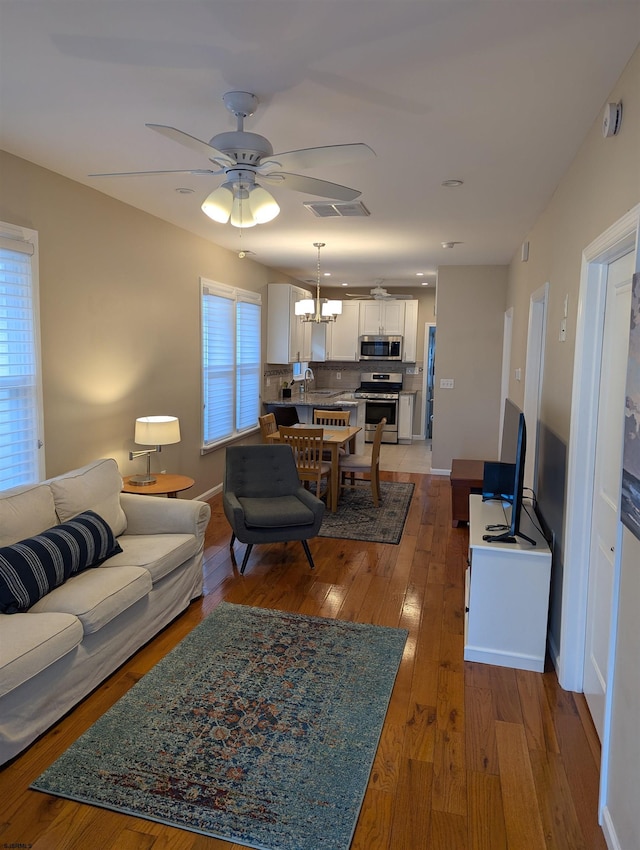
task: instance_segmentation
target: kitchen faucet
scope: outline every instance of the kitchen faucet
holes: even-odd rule
[[[314,380],[314,374],[311,368],[307,367],[305,370],[303,378],[303,392],[307,392],[308,387],[307,386],[307,380]]]

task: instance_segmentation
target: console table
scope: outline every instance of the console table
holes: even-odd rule
[[[469,563],[465,577],[464,659],[543,673],[545,660],[550,584],[551,552],[544,538],[523,510],[520,525],[524,534],[536,540],[536,546],[520,540],[515,544],[483,541],[487,526],[505,523],[505,512],[500,501],[482,502],[482,495],[471,495],[469,499]]]
[[[452,526],[457,528],[460,522],[469,522],[469,496],[473,493],[482,493],[484,466],[484,460],[453,459],[450,474],[452,509]]]

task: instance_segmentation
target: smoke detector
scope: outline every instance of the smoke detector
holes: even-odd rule
[[[605,108],[603,117],[602,130],[603,137],[606,138],[617,135],[620,129],[622,116],[622,102],[616,103],[608,103]]]

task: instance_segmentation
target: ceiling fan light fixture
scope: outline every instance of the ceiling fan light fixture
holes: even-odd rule
[[[268,222],[276,218],[280,211],[280,208],[275,199],[264,187],[256,184],[249,194],[249,209],[256,223],[260,224]]]
[[[231,184],[225,183],[212,192],[205,200],[201,206],[202,211],[210,218],[218,223],[224,224],[228,222],[230,217],[234,200],[234,195]]]
[[[240,228],[247,228],[255,226],[257,222],[254,218],[250,208],[249,195],[249,191],[243,184],[234,184],[233,201],[231,210],[230,221],[231,225]]]

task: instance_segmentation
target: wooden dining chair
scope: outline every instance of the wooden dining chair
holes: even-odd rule
[[[333,410],[313,409],[313,424],[329,427],[334,426],[348,426],[350,422],[351,410]]]
[[[276,433],[278,429],[274,413],[268,413],[258,417],[262,440],[264,442],[270,442],[267,438],[269,434]]]
[[[313,410],[313,423],[324,427],[341,426],[349,426],[351,412],[348,410],[314,409]],[[323,460],[331,460],[331,451],[325,449],[323,453]],[[338,450],[339,457],[347,453],[347,449],[341,446]]]
[[[301,428],[281,426],[279,429],[281,442],[291,446],[295,459],[299,477],[307,489],[309,482],[316,482],[316,496],[322,498],[325,494],[329,505],[331,464],[323,459],[323,428]],[[326,479],[324,492],[321,492],[323,478]]]
[[[381,445],[384,426],[386,425],[386,418],[382,418],[376,427],[373,440],[371,454],[347,454],[339,458],[340,468],[340,488],[359,486],[370,482],[371,489],[374,505],[378,508],[380,501],[379,463]],[[356,475],[364,476],[356,480]],[[349,477],[349,483],[346,482]]]

